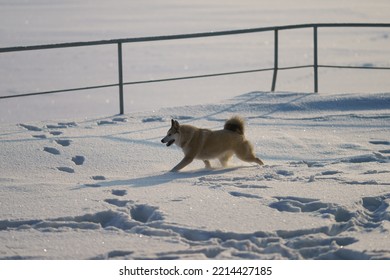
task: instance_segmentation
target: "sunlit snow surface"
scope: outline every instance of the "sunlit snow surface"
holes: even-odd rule
[[[169,259],[176,258],[303,259],[381,259],[390,257],[389,237],[390,165],[390,140],[389,136],[390,94],[335,95],[325,96],[310,94],[253,92],[216,104],[179,107],[159,110],[153,113],[140,113],[86,121],[50,122],[27,122],[15,125],[4,125],[0,136],[1,178],[0,250],[3,258],[74,259],[136,258]],[[212,162],[213,170],[205,170],[201,161],[194,162],[178,173],[167,172],[183,157],[179,148],[167,147],[160,142],[170,125],[170,119],[175,118],[180,122],[213,129],[222,128],[225,119],[237,113],[247,120],[247,138],[254,144],[257,155],[266,163],[263,167],[249,165],[234,158],[229,167],[223,170],[216,162]]]

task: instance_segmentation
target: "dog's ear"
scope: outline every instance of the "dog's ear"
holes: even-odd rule
[[[179,128],[180,125],[179,125],[178,121],[177,121],[173,119],[172,118],[171,123],[172,127],[175,128]]]

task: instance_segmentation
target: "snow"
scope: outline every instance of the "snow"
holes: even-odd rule
[[[147,259],[248,258],[275,259],[385,259],[390,257],[389,236],[389,136],[390,94],[346,94],[324,95],[281,92],[275,93],[251,92],[217,104],[178,107],[132,114],[89,121],[82,120],[65,123],[36,122],[2,126],[0,155],[2,164],[1,187],[1,199],[0,232],[2,258],[75,259],[137,258]],[[213,169],[207,171],[199,160],[178,173],[167,172],[183,157],[179,148],[168,148],[160,142],[170,125],[170,118],[174,117],[181,122],[214,129],[222,127],[225,119],[237,113],[247,119],[247,138],[254,144],[257,155],[264,160],[266,166],[260,167],[244,163],[235,158],[225,170],[212,161]]]
[[[388,71],[373,71],[320,69],[320,94],[312,94],[312,69],[278,72],[277,92],[269,92],[272,72],[218,78],[125,87],[126,115],[117,115],[117,89],[5,100],[0,103],[0,259],[390,259],[390,179],[390,97]],[[2,0],[0,14],[1,46],[9,46],[169,34],[311,22],[387,22],[389,1],[295,1],[297,6],[285,5],[286,1],[228,1],[221,2],[200,1],[183,3],[176,1],[116,1],[116,6],[104,1],[17,1]],[[125,78],[134,80],[272,66],[273,33],[250,35],[124,46]],[[5,95],[54,89],[117,82],[116,49],[107,46],[100,48],[81,48],[0,55],[0,94]],[[167,172],[182,159],[183,153],[174,145],[167,147],[161,143],[173,118],[180,122],[210,129],[221,129],[226,119],[238,114],[246,120],[246,137],[253,143],[257,156],[265,162],[264,166],[251,165],[234,158],[227,168],[221,168],[216,160],[212,162],[212,169],[205,169],[202,161],[195,161],[178,173]],[[320,63],[329,64],[387,66],[389,30],[325,30],[320,33]],[[312,30],[280,33],[280,66],[312,63]]]

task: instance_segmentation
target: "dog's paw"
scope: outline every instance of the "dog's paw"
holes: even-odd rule
[[[260,166],[264,165],[264,162],[258,158],[257,159],[256,157],[255,162]]]

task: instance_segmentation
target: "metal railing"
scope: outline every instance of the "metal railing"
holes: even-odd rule
[[[78,91],[112,87],[119,87],[119,108],[120,114],[124,114],[124,86],[129,85],[153,83],[211,77],[241,74],[268,71],[273,71],[271,91],[275,91],[277,80],[278,71],[296,69],[309,68],[313,68],[314,84],[314,92],[318,93],[318,68],[325,68],[365,69],[390,70],[390,67],[358,66],[328,65],[322,65],[318,64],[318,28],[324,28],[347,27],[382,28],[390,28],[390,23],[320,23],[316,24],[304,24],[245,29],[214,32],[210,32],[187,34],[159,36],[119,39],[82,42],[28,46],[10,47],[0,48],[0,53],[40,50],[104,45],[117,45],[118,65],[118,83],[55,90],[20,94],[16,95],[0,96],[0,99],[14,98],[74,91]],[[176,40],[211,37],[255,33],[260,32],[274,32],[274,64],[272,68],[253,69],[240,71],[217,73],[199,75],[175,77],[170,78],[125,82],[123,76],[123,56],[122,45],[129,43]],[[284,30],[301,29],[307,29],[309,28],[313,29],[313,64],[296,66],[284,67],[279,67],[279,32]]]

